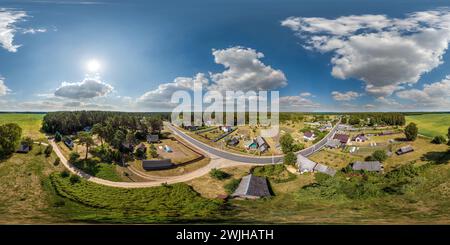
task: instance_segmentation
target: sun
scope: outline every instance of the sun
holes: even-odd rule
[[[91,72],[98,72],[100,70],[101,66],[101,65],[97,60],[93,59],[89,61],[88,60],[87,67],[88,71]]]

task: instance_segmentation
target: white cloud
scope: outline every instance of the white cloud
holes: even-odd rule
[[[362,95],[358,93],[353,91],[350,91],[343,93],[337,91],[333,91],[331,94],[334,100],[339,101],[348,101],[353,100],[361,96]]]
[[[21,32],[24,34],[30,34],[43,33],[47,32],[47,29],[43,28],[28,28],[30,29],[26,29]]]
[[[316,18],[290,17],[281,22],[281,26],[286,26],[295,32],[297,36],[305,40],[304,47],[310,50],[326,53],[330,52],[334,55],[331,60],[333,66],[331,74],[335,77],[341,79],[356,78],[365,82],[367,92],[376,96],[387,96],[400,89],[402,84],[414,84],[420,79],[421,75],[432,70],[443,63],[442,58],[447,49],[450,38],[450,10],[446,8],[433,11],[416,12],[408,15],[405,19],[389,18],[384,15],[373,15],[345,16],[334,19]]]
[[[82,82],[71,83],[63,82],[59,88],[54,92],[55,96],[73,99],[89,99],[104,96],[108,94],[113,91],[113,87],[110,85],[99,80],[95,78],[85,78]]]
[[[412,89],[400,91],[395,94],[400,98],[408,100],[415,102],[417,107],[432,107],[446,109],[450,108],[450,76],[445,77],[442,81],[424,85],[422,90],[416,89]]]
[[[170,103],[171,98],[173,93],[180,90],[185,91],[192,91],[194,84],[200,84],[205,87],[208,85],[209,82],[204,73],[199,73],[193,77],[179,77],[175,78],[173,82],[160,84],[156,89],[147,92],[138,98],[137,102],[142,105],[152,107],[148,109],[158,109],[162,107],[166,108],[170,108],[176,105]]]
[[[17,30],[15,24],[16,23],[22,21],[28,15],[23,11],[16,11],[3,8],[0,8],[0,43],[2,47],[10,52],[16,52],[20,45],[13,44],[15,34]]]
[[[291,111],[306,110],[310,110],[319,108],[322,106],[318,103],[314,102],[310,99],[304,97],[308,97],[313,96],[309,93],[300,93],[299,95],[293,96],[284,96],[279,98],[280,110],[283,111]]]
[[[210,90],[226,91],[228,90],[235,91],[240,90],[245,92],[248,91],[271,90],[282,87],[287,86],[287,80],[284,74],[281,70],[276,70],[269,66],[262,63],[260,59],[264,57],[264,54],[253,49],[237,46],[226,49],[213,50],[213,55],[215,58],[215,63],[223,65],[226,69],[226,70],[220,73],[210,74],[211,78],[214,83],[210,86]]]
[[[10,91],[10,89],[5,85],[4,78],[0,76],[0,96],[3,96],[9,93]]]

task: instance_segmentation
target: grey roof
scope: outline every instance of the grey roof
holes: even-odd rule
[[[30,151],[30,147],[27,145],[22,144],[18,147],[20,148],[16,151],[19,153],[26,153]]]
[[[166,169],[170,168],[174,165],[171,161],[171,159],[157,159],[153,160],[143,160],[142,163],[142,167],[146,170]]]
[[[266,144],[262,144],[264,145],[262,145],[257,149],[261,152],[265,152],[268,148]]]
[[[154,142],[158,142],[159,140],[159,135],[147,135],[147,140],[149,143]]]
[[[330,175],[330,176],[334,176],[336,174],[336,170],[328,166],[318,163],[315,167],[314,169],[315,171]]]
[[[256,137],[256,142],[258,145],[259,146],[266,144],[266,142],[263,137],[259,136]]]
[[[404,146],[399,149],[400,152],[405,153],[412,151],[413,151],[413,149],[411,145],[406,145],[408,146]]]
[[[300,154],[298,154],[297,157],[297,165],[299,169],[300,172],[302,172],[306,171],[310,172],[314,171],[314,169],[317,164],[317,163],[314,162]]]
[[[357,161],[352,164],[352,169],[355,170],[375,171],[378,172],[382,171],[382,164],[378,161],[364,161],[366,162]]]
[[[314,136],[314,133],[313,133],[309,131],[307,132],[306,133],[305,131],[304,136],[310,138]]]
[[[262,177],[255,176],[251,174],[246,176],[242,178],[240,183],[238,187],[232,195],[234,197],[260,197],[271,196],[270,192],[268,187],[266,178]]]
[[[326,144],[326,146],[333,148],[339,147],[341,144],[341,142],[337,139],[331,139],[333,140],[328,140]]]

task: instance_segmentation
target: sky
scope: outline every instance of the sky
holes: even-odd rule
[[[0,111],[110,110],[133,111],[169,111],[176,105],[170,102],[172,94],[179,90],[191,92],[194,83],[202,84],[204,91],[279,91],[281,111],[450,111],[450,55],[447,51],[450,40],[450,5],[449,1],[411,0],[370,1],[350,0],[333,1],[327,0],[306,0],[302,1],[284,0],[271,1],[263,0],[215,0],[167,1],[63,0],[0,0]]]

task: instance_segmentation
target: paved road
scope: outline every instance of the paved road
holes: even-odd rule
[[[278,163],[283,161],[283,155],[265,156],[247,156],[242,154],[238,154],[225,151],[215,148],[189,136],[176,127],[165,121],[165,125],[173,131],[177,135],[182,138],[186,141],[204,151],[231,161],[241,162],[248,163],[265,164]],[[321,140],[315,144],[296,153],[296,154],[300,154],[306,157],[319,150],[325,145],[328,139],[332,138],[337,130],[338,122],[335,127]]]

